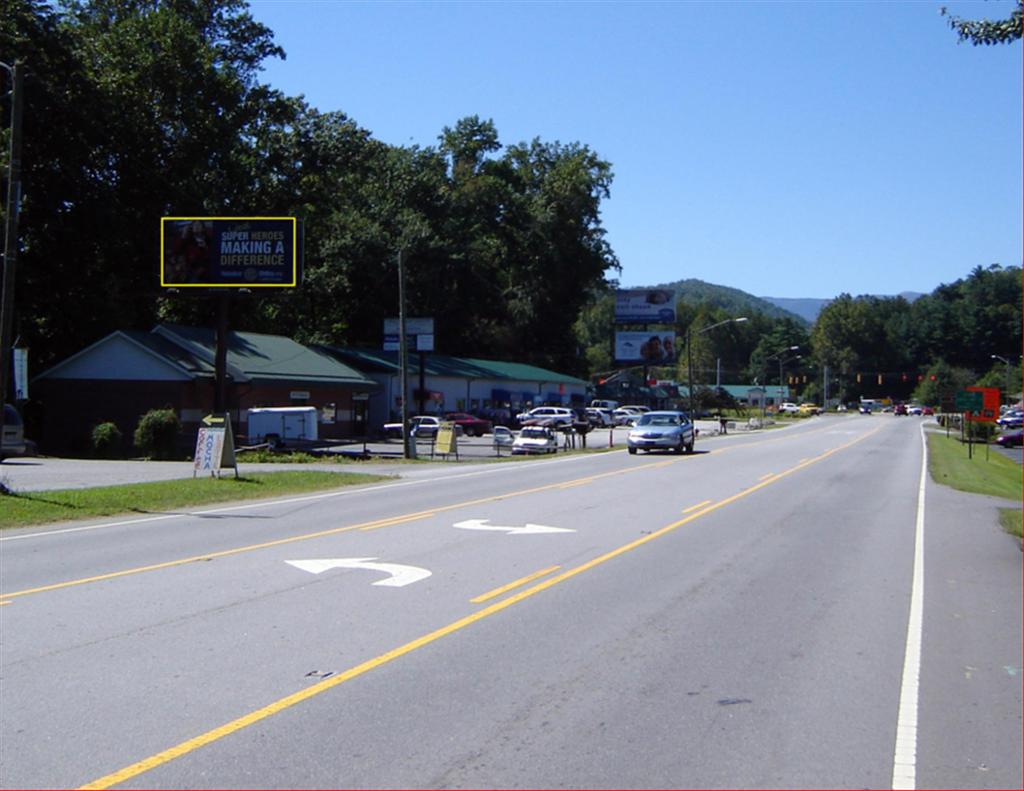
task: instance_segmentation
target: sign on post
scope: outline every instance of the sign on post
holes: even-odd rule
[[[658,331],[654,332],[615,332],[615,362],[642,362],[646,364],[664,365],[676,361],[675,333],[671,331]]]
[[[967,420],[978,422],[995,422],[998,417],[1001,398],[999,388],[985,387],[972,387],[965,388],[972,395],[979,396],[975,400],[975,405],[968,410]]]
[[[229,288],[296,287],[300,280],[302,257],[301,227],[296,217],[162,217],[161,222],[161,286],[171,288]]]
[[[443,455],[454,454],[458,457],[457,440],[454,422],[441,422],[436,435],[435,448],[437,453]]]
[[[194,457],[194,477],[200,472],[209,472],[212,477],[220,477],[221,468],[233,468],[237,479],[238,473],[229,415],[209,415],[203,418],[204,425],[198,429],[197,440]]]
[[[981,393],[973,392],[965,390],[956,391],[954,405],[957,412],[980,412],[983,405],[983,397]]]
[[[636,324],[673,324],[675,320],[675,291],[671,289],[653,289],[617,290],[615,294],[615,304],[614,319],[615,323]]]

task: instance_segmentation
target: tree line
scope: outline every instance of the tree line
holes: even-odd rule
[[[436,317],[436,348],[444,353],[521,360],[582,374],[572,326],[588,297],[619,267],[600,221],[600,204],[611,192],[612,166],[586,145],[536,139],[504,145],[492,121],[469,115],[440,130],[436,146],[385,145],[343,112],[325,112],[258,82],[261,63],[284,55],[269,29],[255,21],[241,0],[0,0],[0,52],[26,65],[19,262],[16,331],[38,371],[118,328],[148,329],[159,320],[211,326],[209,298],[167,293],[159,288],[159,218],[163,216],[297,216],[304,222],[304,280],[297,290],[235,298],[231,325],[238,329],[284,334],[304,342],[380,346],[383,317],[398,315],[397,255],[404,255],[409,315]]]
[[[616,369],[611,345],[613,298],[619,264],[601,223],[600,204],[610,196],[613,166],[584,143],[534,140],[503,144],[493,122],[471,114],[440,130],[436,146],[386,145],[341,111],[324,112],[258,81],[263,62],[285,56],[270,30],[253,19],[244,0],[0,0],[0,53],[26,65],[16,336],[30,349],[35,374],[116,329],[149,329],[159,320],[211,327],[214,315],[209,298],[159,289],[159,218],[163,216],[299,216],[305,227],[304,283],[296,290],[235,296],[231,323],[236,329],[282,334],[303,342],[378,347],[384,318],[398,314],[398,251],[406,257],[408,314],[435,317],[438,352],[528,362],[583,376]],[[936,381],[983,377],[1001,369],[993,353],[1019,364],[1021,344],[1020,269],[985,267],[918,300],[842,295],[825,308],[811,330],[799,320],[697,288],[678,304],[676,335],[690,338],[697,385],[711,383],[720,367],[729,382],[775,384],[780,351],[798,346],[785,366],[809,398],[819,397],[825,365],[835,377],[829,391],[849,398],[884,387],[902,396]],[[648,374],[687,382],[686,349],[680,342],[680,363]],[[3,149],[6,166],[9,105],[3,105]],[[705,333],[701,329],[740,315],[748,318]]]

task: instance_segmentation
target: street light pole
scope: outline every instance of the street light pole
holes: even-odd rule
[[[2,290],[0,297],[0,436],[3,432],[4,420],[3,405],[6,401],[11,364],[11,353],[13,326],[15,271],[17,252],[17,234],[20,203],[20,161],[22,110],[22,65],[18,60],[11,66],[0,61],[0,65],[11,75],[11,116],[8,169],[7,198],[5,209],[5,235],[3,261]]]
[[[694,391],[691,343],[693,334],[699,335],[726,324],[747,322],[748,317],[737,317],[739,318],[728,319],[700,329],[694,333],[688,326],[686,334],[687,356],[688,388],[688,410],[691,422],[694,420]]]
[[[781,403],[783,366],[784,362],[782,357],[785,353],[799,350],[799,346],[795,345],[780,350],[764,359],[765,364],[772,359],[779,358],[779,403]],[[767,392],[767,381],[765,383],[765,396]],[[765,379],[767,380],[767,372],[765,369]],[[789,362],[790,360],[784,361]]]
[[[1008,405],[1010,402],[1010,384],[1011,380],[1010,371],[1010,362],[1008,359],[996,354],[992,354],[990,358],[998,360],[1004,363],[1006,367],[1006,388],[1005,392],[1006,402]]]

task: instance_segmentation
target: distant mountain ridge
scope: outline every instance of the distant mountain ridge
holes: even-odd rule
[[[810,324],[811,320],[763,298],[757,297],[739,289],[711,284],[701,280],[691,278],[670,283],[660,284],[651,288],[667,288],[675,290],[678,299],[690,304],[704,304],[725,310],[734,315],[758,312],[773,318],[787,318],[803,324]]]
[[[763,296],[759,298],[782,309],[795,314],[813,324],[822,310],[833,300],[831,299],[799,298],[788,298]],[[902,292],[896,296],[904,298],[908,302],[913,302],[925,294],[915,292]]]
[[[735,288],[713,284],[691,278],[669,283],[659,284],[650,288],[670,288],[675,290],[678,298],[689,304],[705,304],[725,310],[735,315],[758,312],[773,318],[787,318],[808,326],[814,323],[820,313],[833,299],[772,297],[759,297]],[[912,302],[925,294],[915,292],[901,292],[898,296]]]

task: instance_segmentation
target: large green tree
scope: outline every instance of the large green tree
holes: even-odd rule
[[[0,49],[27,64],[22,155],[24,198],[20,227],[22,253],[17,294],[19,335],[32,348],[35,365],[44,366],[114,329],[152,326],[158,306],[159,217],[166,215],[247,214],[254,208],[252,171],[263,155],[255,144],[265,126],[286,124],[294,117],[294,103],[255,81],[261,61],[280,54],[268,29],[253,21],[242,0],[99,0],[46,3],[29,0],[1,0]]]

